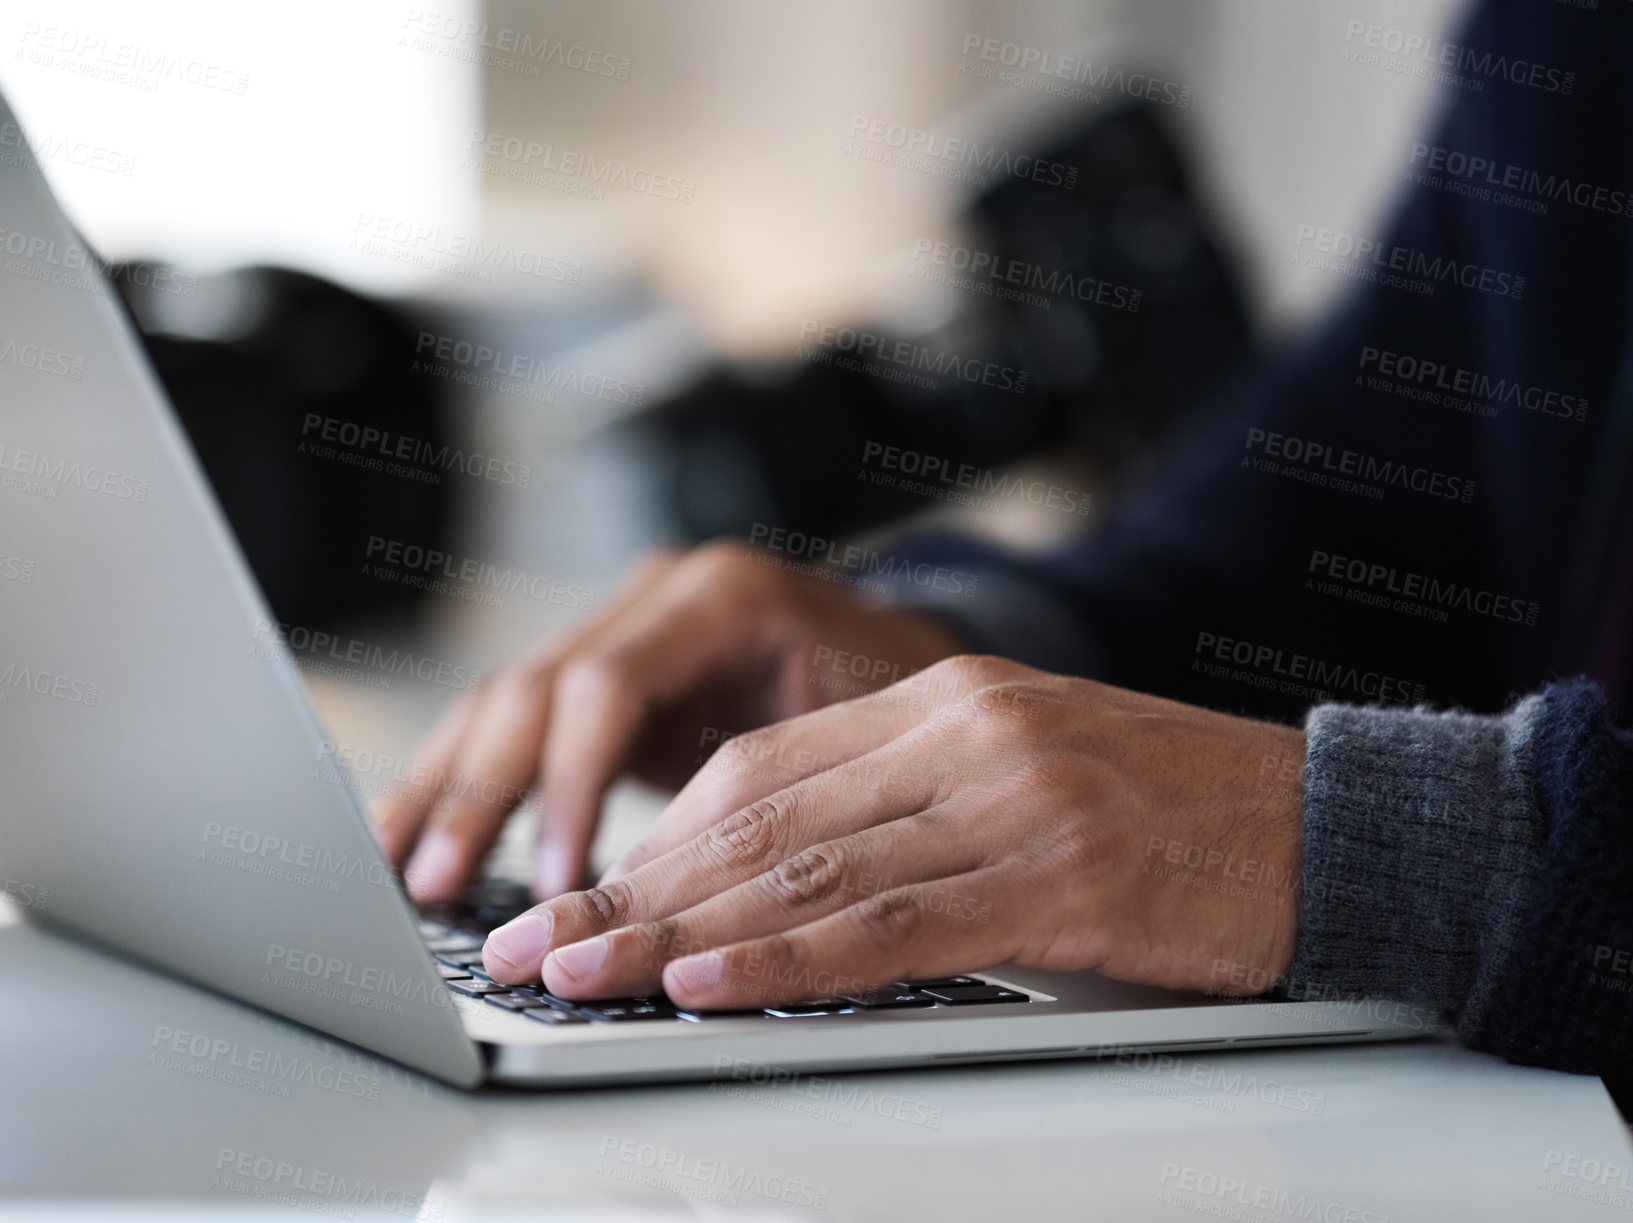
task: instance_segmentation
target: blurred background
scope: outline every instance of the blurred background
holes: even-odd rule
[[[1346,58],[1353,20],[1436,37],[1458,16],[1451,0],[1368,0],[1361,15],[1283,0],[909,0],[799,4],[784,0],[452,0],[420,5],[291,1],[276,6],[0,1],[0,80],[66,209],[115,276],[337,739],[404,752],[452,692],[447,686],[340,664],[311,644],[321,632],[394,645],[483,673],[611,599],[623,570],[642,549],[774,527],[848,539],[943,523],[1033,549],[1089,523],[1116,495],[1117,478],[1256,351],[1308,323],[1348,282],[1293,259],[1300,224],[1362,234],[1379,228],[1414,138],[1437,103],[1436,86]],[[877,479],[884,446],[994,474],[1043,474],[1086,514],[1000,495],[970,506]],[[905,351],[1000,373],[909,378],[880,353]]]

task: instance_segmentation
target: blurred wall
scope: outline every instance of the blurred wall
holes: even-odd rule
[[[1145,69],[1165,82],[1160,95],[1195,152],[1245,258],[1266,316],[1279,325],[1306,316],[1342,285],[1289,264],[1293,237],[1301,222],[1353,230],[1373,224],[1389,198],[1393,175],[1433,102],[1432,85],[1340,60],[1353,19],[1434,35],[1456,16],[1458,0],[1369,0],[1364,13],[1282,0],[1091,0],[1074,4],[988,0],[835,0],[821,5],[767,0],[560,0],[545,7],[516,0],[488,0],[484,39],[496,46],[525,35],[598,56],[595,69],[542,68],[542,81],[518,62],[489,62],[483,77],[483,131],[569,152],[600,156],[696,185],[690,204],[619,190],[593,201],[546,184],[482,175],[488,230],[520,241],[543,230],[573,234],[595,266],[646,276],[694,310],[712,342],[737,353],[784,352],[803,315],[906,314],[926,306],[921,284],[881,271],[888,256],[941,229],[969,188],[954,181],[865,159],[853,134],[859,119],[1025,148],[1029,138],[1053,124],[1088,117],[1120,100],[1116,88],[1079,86],[1076,97],[1051,96],[1045,76],[1023,69],[1010,82],[983,75],[1022,55],[1070,55],[1093,63]]]

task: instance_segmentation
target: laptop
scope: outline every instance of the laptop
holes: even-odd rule
[[[936,981],[886,983],[879,991],[750,1013],[688,1013],[660,997],[575,1003],[489,981],[480,973],[482,936],[529,902],[518,886],[489,882],[455,905],[417,912],[377,849],[365,811],[311,711],[298,673],[117,296],[54,200],[25,136],[0,97],[0,870],[9,896],[40,922],[469,1089],[487,1081],[536,1088],[727,1077],[765,1081],[807,1072],[1390,1039],[1432,1031],[1436,1015],[1377,1000],[1240,1000],[1132,986],[1085,973],[1051,973],[1008,965]]]

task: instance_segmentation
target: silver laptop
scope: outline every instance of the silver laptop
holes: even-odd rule
[[[768,1079],[812,1071],[1399,1038],[1431,1031],[1436,1015],[1376,1000],[1239,1001],[1129,986],[1098,977],[1000,966],[962,980],[901,983],[871,995],[746,1014],[686,1014],[659,998],[570,1004],[537,991],[502,988],[481,977],[479,950],[484,929],[505,916],[496,897],[434,921],[415,911],[376,848],[363,806],[330,754],[290,657],[122,307],[52,197],[9,108],[0,98],[0,878],[36,919],[464,1087],[492,1081],[537,1087],[717,1077]]]

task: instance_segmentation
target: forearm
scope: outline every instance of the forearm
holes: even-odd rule
[[[1633,1061],[1633,904],[1626,883],[1633,870],[1633,820],[1629,819],[1630,742],[1611,726],[1596,689],[1575,683],[1555,685],[1494,718],[1322,705],[1309,714],[1303,882],[1296,953],[1287,983],[1307,995],[1386,997],[1447,1011],[1465,1042],[1518,1061],[1577,1071],[1624,1074]]]

